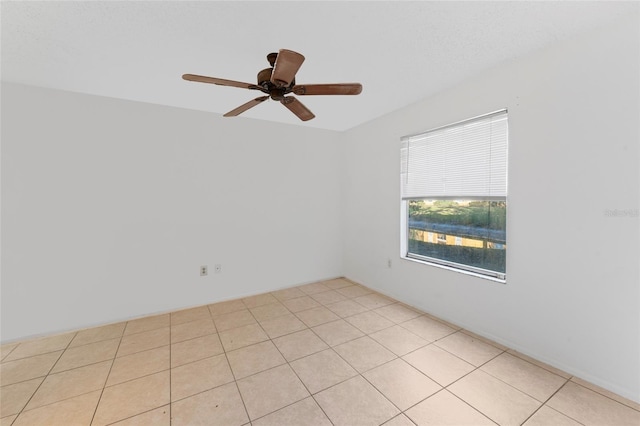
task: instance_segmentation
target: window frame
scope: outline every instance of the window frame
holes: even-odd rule
[[[468,197],[462,196],[453,196],[411,197],[403,198],[401,193],[401,234],[400,257],[406,260],[436,267],[482,278],[500,283],[506,283],[506,271],[502,272],[490,270],[473,266],[430,257],[409,252],[409,239],[410,235],[409,224],[409,201],[414,200],[422,200],[426,199],[433,200],[467,200],[472,199],[482,201],[504,201],[508,207],[508,193],[503,196],[492,196],[480,197],[472,196]],[[508,123],[508,113],[507,108],[456,122],[419,133],[421,135],[447,128],[462,125],[469,122],[498,114],[504,112],[507,116]],[[438,233],[434,231],[434,243],[438,243],[439,239]],[[507,126],[507,151],[508,153],[509,135],[509,131]],[[508,157],[507,159],[506,174],[505,178],[508,180]],[[401,141],[405,140],[408,136],[402,136]],[[507,244],[505,235],[505,246]]]

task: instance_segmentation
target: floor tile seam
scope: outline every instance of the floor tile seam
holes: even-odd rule
[[[17,342],[14,347],[10,349],[8,353],[0,359],[0,363],[3,363],[6,358],[21,344],[21,342]],[[12,345],[11,343],[10,345]]]
[[[209,391],[232,383],[236,381],[235,377],[231,376],[234,377],[230,380],[205,389],[200,390],[192,394],[187,395],[176,399],[174,400],[171,393],[171,387],[170,385],[170,390],[169,403],[172,403],[184,400],[189,398]]]
[[[60,354],[56,360],[49,369],[47,373],[42,381],[34,391],[24,405],[18,414],[16,420],[25,410],[25,409],[42,386],[46,380],[51,374],[51,372],[55,366],[59,361],[73,340],[77,334],[77,331],[67,344],[65,348],[61,350]],[[44,405],[49,405],[48,403]],[[34,408],[39,408],[38,406]],[[30,411],[29,409],[25,411]]]
[[[122,337],[122,339],[141,334],[160,330],[165,328],[169,329],[172,327],[169,325],[167,326],[163,326],[151,329],[149,329],[133,333],[128,334],[124,334]]]
[[[167,372],[171,373],[171,367],[159,370],[158,370],[151,373],[144,374],[140,376],[133,378],[128,379],[117,383],[106,385],[107,382],[108,384],[108,378],[103,387],[104,389],[108,389],[140,379],[149,377],[150,376],[160,373]]]
[[[88,345],[95,344],[107,341],[109,340],[122,339],[123,335],[122,333],[120,336],[108,337],[80,344],[74,345],[73,344],[75,340],[75,338],[70,342],[70,346],[68,348],[69,350],[84,347]]]
[[[40,384],[36,389],[31,395],[28,400],[24,404],[17,412],[8,414],[0,418],[4,418],[9,417],[14,415],[17,417],[22,412],[29,402],[44,380],[46,376],[42,376],[42,380]],[[35,380],[36,378],[32,379],[29,380]],[[10,386],[12,385],[8,385],[6,386]],[[22,383],[24,382],[19,382]]]
[[[160,408],[171,405],[170,401],[168,404],[166,404],[138,413],[135,414],[125,418],[116,420],[116,421],[109,423],[108,423],[104,426],[110,426],[126,420],[128,420],[134,417],[136,417],[140,415],[146,414],[159,408]],[[93,418],[90,424],[91,425],[93,421]]]
[[[212,321],[211,322],[214,326],[215,328],[215,324],[212,318],[202,318],[200,319],[193,320],[189,321],[187,321],[180,323],[176,324],[172,324],[169,326],[172,330],[175,327],[184,326],[188,324],[208,320]]]
[[[489,339],[485,338],[474,333],[469,330],[462,328],[458,330],[458,331],[473,339],[486,344],[502,351],[506,351],[510,349],[503,345],[498,344],[497,342],[493,342]]]
[[[548,402],[558,393],[566,386],[566,384],[570,382],[570,379],[565,379],[565,382],[551,395],[529,416],[522,422],[523,425],[527,421],[544,406],[553,410],[573,420],[582,425],[584,424],[568,414],[561,411],[561,410],[552,407],[548,405]]]
[[[46,376],[54,376],[59,374],[68,372],[82,368],[102,363],[109,361],[113,361],[116,359],[115,354],[113,357],[96,361],[93,361],[86,364],[76,366],[62,370],[54,372],[52,368],[51,372]]]
[[[451,332],[434,340],[431,340],[424,337],[418,335],[418,337],[421,337],[422,339],[427,341],[431,343],[435,343],[435,342],[443,339],[459,331],[460,330],[455,330]],[[417,335],[417,334],[406,327],[401,325],[409,321],[405,321],[405,322],[398,324],[397,325],[412,333]]]
[[[582,388],[595,393],[612,401],[619,404],[631,409],[632,410],[640,413],[640,410],[637,409],[615,399],[609,396],[590,388],[583,385],[572,380],[575,376],[571,376],[567,381]]]
[[[106,389],[109,377],[110,376],[113,369],[113,365],[115,364],[115,356],[110,366],[109,371],[106,376],[101,390],[100,391],[100,395],[96,404],[93,414],[91,418],[90,425],[93,424],[95,417],[96,414],[102,398],[105,389]],[[118,353],[120,346],[122,342],[122,337],[121,337],[116,350],[116,354]],[[126,330],[126,325],[125,328]],[[124,333],[124,328],[123,331]]]
[[[574,376],[558,368],[553,367],[541,361],[535,359],[519,352],[512,348],[508,348],[505,352],[519,359],[520,360],[525,361],[536,366],[545,370],[553,374],[569,380],[576,376]],[[553,370],[555,369],[565,374],[570,377],[564,377]],[[541,364],[537,364],[523,357],[526,357],[538,362]]]
[[[17,382],[6,384],[1,385],[0,388],[0,389],[3,388],[15,385],[42,378],[44,382],[44,379],[49,375],[47,374],[43,374],[43,375],[36,377],[30,378],[25,380],[21,380]]]
[[[170,343],[166,343],[168,344],[162,344],[141,350],[140,350],[122,355],[118,355],[117,353],[114,359],[119,359],[138,354],[151,350],[158,349],[162,347],[169,346],[172,344]],[[176,343],[180,343],[182,342],[178,342]]]
[[[546,404],[545,403],[549,398],[544,399],[546,400],[541,400],[522,389],[520,389],[514,385],[507,382],[501,378],[482,368],[488,363],[484,363],[482,367],[478,367],[477,370],[479,370],[486,374],[487,374],[499,381],[513,388],[535,400],[542,404]],[[565,380],[559,388],[563,387],[567,379],[560,377]],[[555,391],[551,394],[553,395],[557,392]]]
[[[496,420],[492,419],[489,415],[480,410],[479,408],[475,407],[452,391],[447,388],[451,385],[447,385],[429,397],[430,398],[434,396],[438,393],[445,391],[447,392],[460,401],[471,408],[476,412],[480,414],[497,426],[500,426],[500,423]],[[408,410],[411,408],[407,409]],[[522,424],[525,422],[521,423]]]
[[[57,349],[31,355],[24,357],[4,361],[0,362],[1,365],[3,365],[14,362],[21,361],[40,356],[54,353],[55,352],[61,351],[63,354],[66,350],[67,348],[66,346],[63,348],[59,348]]]
[[[207,333],[194,337],[190,337],[186,339],[177,341],[175,342],[171,342],[170,345],[178,344],[181,343],[193,340],[212,335],[217,334],[219,335],[220,333],[216,331],[216,332],[211,333]],[[170,336],[170,342],[171,340],[171,334]]]
[[[383,396],[395,407],[399,410],[399,414],[420,403],[439,392],[445,387],[436,382],[435,383],[441,388],[428,396],[422,399],[416,403],[405,409],[404,410],[396,404],[388,397],[384,393],[381,389],[380,389],[362,373],[360,374],[363,378]],[[416,369],[420,373],[424,375],[424,376],[428,378],[424,373]],[[372,369],[368,370],[371,371]],[[378,367],[373,367],[376,368]]]
[[[473,365],[474,369],[478,369],[499,356],[506,352],[506,350],[500,350],[499,348],[499,353],[493,356],[492,356],[487,360],[476,366],[476,365],[458,355],[450,350],[447,349],[437,344],[437,341],[436,341],[429,343],[444,351],[460,359],[468,364]],[[441,340],[443,339],[439,339],[437,340]],[[428,345],[423,346],[424,347]]]

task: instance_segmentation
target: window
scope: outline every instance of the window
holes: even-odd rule
[[[402,244],[402,256],[408,258],[492,277],[502,280],[506,279],[506,250],[507,170],[508,125],[506,109],[416,135],[403,137],[401,143]]]

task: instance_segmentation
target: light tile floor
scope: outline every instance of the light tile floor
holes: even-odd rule
[[[539,362],[344,279],[335,279],[235,300],[2,346],[0,353],[0,425],[68,426],[73,425],[281,425],[386,425],[390,426],[419,425],[640,425],[640,404],[634,403]]]

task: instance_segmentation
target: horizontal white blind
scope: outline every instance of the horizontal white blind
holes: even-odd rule
[[[507,110],[501,111],[420,134],[401,138],[401,194],[403,199],[423,198],[456,197],[502,198],[507,196],[507,155],[508,133]]]

